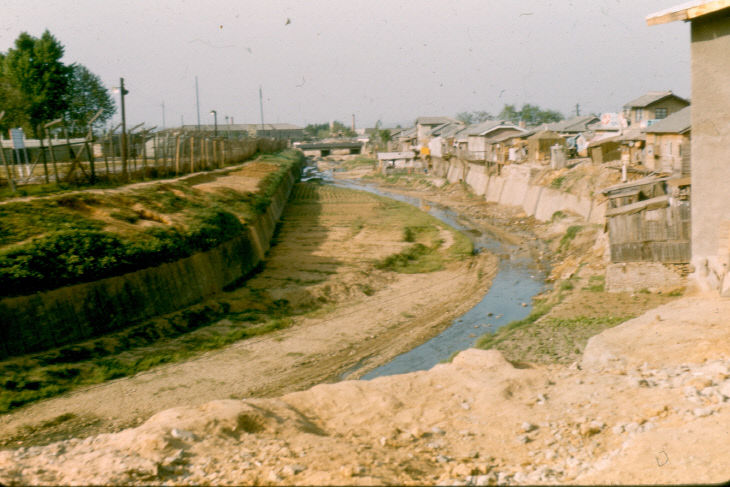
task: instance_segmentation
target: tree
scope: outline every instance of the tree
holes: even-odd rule
[[[520,112],[516,110],[514,105],[505,104],[502,110],[498,116],[499,119],[508,121],[514,123],[518,123],[521,118]]]
[[[498,118],[515,123],[522,121],[529,125],[537,125],[545,123],[556,122],[563,120],[563,116],[560,112],[553,110],[542,110],[539,106],[530,104],[523,104],[521,109],[517,110],[515,105],[505,104]]]
[[[456,115],[457,120],[461,121],[468,125],[470,124],[479,123],[489,120],[493,120],[494,117],[488,112],[484,111],[473,111],[471,112],[461,112]]]
[[[102,126],[115,113],[116,109],[112,96],[102,83],[99,77],[88,70],[85,66],[74,63],[71,67],[71,75],[69,88],[66,97],[67,108],[66,117],[69,124],[69,131],[74,135],[82,135],[86,133],[89,120],[95,115],[98,110],[102,110],[101,115],[95,120],[95,126]]]
[[[63,47],[47,29],[40,38],[35,38],[24,32],[17,37],[13,48],[9,49],[3,60],[2,67],[3,88],[21,99],[10,103],[8,107],[12,114],[13,120],[22,121],[22,126],[26,129],[26,133],[36,134],[36,129],[39,124],[62,116],[67,107],[67,93],[72,69],[61,62],[64,52]],[[6,104],[4,98],[0,103]]]

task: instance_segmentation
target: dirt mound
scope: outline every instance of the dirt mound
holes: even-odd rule
[[[668,483],[719,482],[727,479],[730,463],[727,447],[730,418],[730,365],[728,341],[716,341],[714,348],[695,353],[693,343],[677,344],[676,323],[667,315],[664,333],[654,338],[656,347],[673,345],[671,361],[656,360],[639,366],[631,349],[611,349],[626,364],[622,370],[601,371],[557,366],[515,368],[496,351],[466,350],[451,363],[438,365],[429,371],[375,379],[322,385],[273,399],[227,400],[163,411],[132,430],[0,453],[0,482],[8,484],[130,483],[221,484],[447,484],[465,485],[565,483]],[[699,314],[729,306],[726,301],[688,298],[669,304]],[[622,333],[626,341],[639,341],[653,312],[603,334]],[[599,334],[586,352],[584,363],[594,363],[602,353],[595,344],[606,338]],[[702,330],[700,318],[692,331],[701,333],[719,326],[709,321]]]

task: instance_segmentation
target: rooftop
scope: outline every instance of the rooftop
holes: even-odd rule
[[[670,96],[672,96],[689,103],[688,101],[676,95],[670,90],[666,91],[659,91],[649,92],[644,95],[625,104],[623,108],[642,108],[652,104]]]
[[[677,21],[688,21],[730,7],[730,0],[694,0],[648,15],[646,21],[649,26],[662,24]]]

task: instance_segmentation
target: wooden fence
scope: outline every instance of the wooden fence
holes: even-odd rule
[[[0,164],[5,167],[0,171],[0,186],[11,186],[14,192],[18,186],[33,184],[65,183],[78,184],[92,184],[100,181],[122,181],[171,176],[219,168],[244,161],[259,153],[275,152],[286,147],[287,141],[264,138],[231,139],[224,137],[215,137],[205,133],[183,132],[157,133],[133,134],[128,136],[126,161],[122,157],[120,135],[106,135],[97,139],[90,138],[59,140],[28,141],[24,150],[17,150],[8,146],[8,142],[0,146]]]

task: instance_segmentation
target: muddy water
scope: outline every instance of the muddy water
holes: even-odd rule
[[[473,346],[478,337],[489,331],[493,331],[513,321],[526,317],[531,310],[531,298],[545,289],[545,271],[540,269],[528,250],[498,240],[495,236],[475,230],[476,225],[472,225],[454,212],[442,206],[413,197],[389,192],[376,186],[355,181],[333,179],[331,172],[320,172],[310,166],[305,171],[303,179],[317,180],[346,188],[363,190],[410,204],[418,207],[469,236],[477,250],[488,250],[500,257],[499,269],[489,290],[473,308],[452,322],[451,326],[437,336],[410,351],[398,356],[390,362],[367,373],[361,378],[366,380],[381,376],[398,374],[428,369],[449,358],[455,353]],[[358,364],[341,376],[344,380],[362,365]]]

